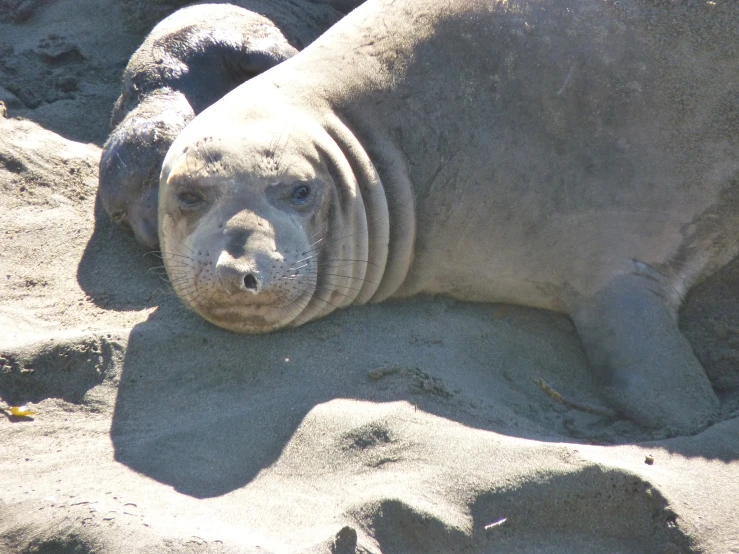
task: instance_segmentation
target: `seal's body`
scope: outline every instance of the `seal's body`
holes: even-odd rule
[[[237,0],[234,5],[201,3],[178,10],[158,24],[131,58],[124,73],[122,92],[113,111],[111,122],[113,130],[104,147],[100,165],[100,194],[103,206],[114,221],[132,229],[138,242],[150,250],[158,247],[157,220],[158,180],[164,156],[175,137],[196,115],[238,85],[294,55],[344,15],[330,6],[297,0]]]
[[[508,302],[562,311],[571,315],[610,401],[634,421],[675,432],[693,431],[709,423],[719,405],[704,372],[676,325],[677,310],[688,288],[739,254],[739,119],[737,9],[732,3],[715,10],[697,2],[694,11],[637,0],[612,4],[597,0],[441,3],[433,0],[370,0],[297,56],[233,91],[195,119],[174,143],[163,164],[159,210],[162,251],[174,288],[187,304],[215,324],[240,332],[263,332],[304,323],[343,306],[420,293],[445,294],[462,300]]]

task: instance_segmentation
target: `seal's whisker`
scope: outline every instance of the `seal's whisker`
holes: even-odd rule
[[[345,293],[343,293],[337,290],[330,290],[325,292],[330,295],[333,294],[337,294],[344,297],[349,299],[352,300],[355,298],[355,295],[349,295]]]
[[[183,285],[192,281],[186,274],[180,273],[181,274],[168,275],[166,276],[169,281],[172,285]]]
[[[180,297],[185,305],[189,307],[193,306],[193,308],[197,305],[200,298],[200,294],[183,293],[185,294],[180,293]]]
[[[298,267],[292,267],[287,269],[286,271],[297,271],[301,269],[303,269],[307,267],[309,267],[312,265],[309,263],[307,263],[303,265]]]
[[[309,247],[309,245],[310,241],[314,239],[317,235],[321,234],[322,230],[319,230],[314,233],[308,237],[305,241],[301,242],[299,246],[296,249],[296,251],[300,250],[303,248]],[[322,238],[317,241],[312,244],[314,244],[319,241],[324,239],[322,239]]]
[[[165,268],[169,268],[173,270],[178,270],[182,269],[185,270],[189,269],[193,267],[193,263],[190,263],[192,260],[173,259],[168,262]]]
[[[183,258],[192,259],[189,255],[183,254],[182,255],[179,251],[175,250],[174,252],[167,252],[167,257],[161,259],[165,260],[176,257]]]
[[[306,247],[308,251],[302,253],[304,255],[311,251],[315,245],[319,244],[320,243],[324,240],[324,237],[321,237],[321,238],[310,244]]]
[[[194,249],[188,246],[184,243],[185,242],[181,240],[174,246],[178,246],[182,249],[184,249],[185,253],[189,253],[190,255],[194,255],[195,251]],[[180,252],[176,249],[175,247],[175,251]]]
[[[170,252],[167,253],[167,257],[176,255],[185,256],[191,256],[194,254],[192,251],[188,251],[183,245],[178,245],[172,247]]]
[[[174,246],[176,251],[182,252],[190,254],[194,254],[196,250],[191,246],[190,246],[182,240],[178,240],[176,244]]]
[[[371,281],[362,277],[356,277],[348,275],[328,273],[322,273],[322,275],[340,277],[354,280],[362,282],[368,282],[374,284],[380,284],[373,281]],[[296,281],[301,280],[301,275],[298,274],[294,275],[281,276],[280,280],[291,280]],[[314,275],[316,274],[306,273],[306,276]]]
[[[175,239],[178,245],[185,247],[186,249],[190,249],[190,248],[186,246],[183,239],[178,237],[178,238]]]
[[[184,288],[173,287],[177,292],[185,297],[191,297],[193,294],[198,292],[196,288],[192,287],[182,287]]]
[[[184,274],[176,274],[170,277],[170,282],[173,286],[178,285],[182,285],[190,283],[194,288],[195,284],[191,280],[188,275],[183,273]]]
[[[155,291],[156,293],[160,293],[167,296],[177,296],[177,294],[175,290],[170,287],[158,287]]]
[[[187,255],[179,254],[168,253],[168,259],[164,261],[168,261],[171,263],[172,258],[183,258],[189,261],[192,261],[192,257]]]
[[[374,284],[380,284],[373,281],[366,279],[363,277],[356,277],[347,275],[337,274],[327,273],[323,273],[323,275],[334,276],[339,277],[346,278],[362,282],[368,282]]]
[[[278,177],[285,173],[280,171],[280,163],[288,145],[293,129],[285,128],[280,133],[275,135],[276,140],[273,140],[270,144],[271,157],[273,158],[277,166],[278,172]],[[282,139],[287,131],[287,136],[284,141]]]
[[[301,295],[299,301],[294,302],[299,313],[303,312],[307,307],[310,303],[313,298],[313,294],[312,293],[306,296],[301,296],[308,292],[309,292],[308,288],[301,291]]]
[[[353,300],[354,296],[350,296],[335,289],[325,290],[320,291],[320,294],[326,294],[328,295],[337,294],[344,297],[349,298]],[[314,293],[313,297],[323,300],[329,303],[326,299],[320,296],[319,293]],[[332,304],[335,308],[340,309],[340,307]]]
[[[192,260],[188,258],[183,259],[185,260],[179,259],[170,259],[167,264],[159,267],[191,267]]]
[[[332,258],[325,260],[321,261],[321,264],[332,263],[337,261],[342,262],[352,262],[354,263],[361,262],[373,265],[377,265],[372,262],[366,259],[339,258]],[[304,262],[309,262],[315,260],[319,260],[318,253],[312,253],[311,255],[294,261],[293,263],[296,264]]]
[[[297,260],[294,262],[295,264],[305,262],[309,262],[312,260],[316,260],[317,258],[317,256],[313,255],[299,260]]]
[[[185,278],[189,275],[188,274],[186,270],[188,268],[181,268],[177,267],[179,268],[173,268],[170,275],[169,275],[171,280],[176,280],[179,278]]]
[[[359,232],[355,232],[348,235],[331,240],[320,245],[320,248],[324,248],[329,245],[334,243],[340,241],[356,236]],[[306,255],[311,252],[316,250],[317,247],[311,248],[302,253],[302,255]],[[317,243],[321,241],[316,241]],[[319,239],[322,240],[324,239]]]
[[[211,165],[215,165],[215,161],[204,142],[198,142],[194,145],[197,152],[202,158],[206,159]],[[205,152],[204,157],[202,153]],[[202,146],[202,152],[201,151]]]
[[[327,294],[337,294],[347,298],[353,301],[361,290],[356,288],[350,287],[324,287],[321,291]],[[345,293],[338,289],[344,289]]]
[[[340,291],[339,288],[344,289],[347,291],[357,293],[361,291],[361,289],[345,286],[339,286],[334,288],[324,287],[322,290],[330,294],[338,294],[347,298],[354,299],[356,298],[356,294],[351,295]]]
[[[336,309],[340,309],[340,307],[327,300],[322,298],[316,294],[312,294],[306,303],[304,307],[304,308],[308,306],[308,305],[311,301],[316,300],[320,301],[326,304],[331,306]]]
[[[283,310],[289,312],[294,320],[305,308],[308,304],[303,302],[303,298],[307,298],[309,303],[312,294],[304,297],[307,291],[303,291],[300,297],[296,300],[291,300],[285,303],[278,306],[278,309]]]
[[[325,284],[319,289],[321,290],[330,292],[337,291],[339,288],[355,292],[360,292],[362,288],[354,288],[350,286],[346,285],[339,285],[333,283],[329,284]],[[314,286],[315,286],[319,283],[316,281],[304,280],[301,282]],[[319,290],[318,288],[315,289]]]
[[[146,252],[142,255],[143,258],[152,257],[162,259],[162,257],[159,250],[154,250]]]
[[[191,268],[190,264],[178,263],[174,263],[170,265],[173,276],[182,275],[188,275]]]
[[[336,259],[325,260],[321,262],[321,265],[330,264],[339,262],[343,263],[347,265],[355,263],[360,262],[377,267],[377,264],[367,260],[361,259],[344,259],[338,258]]]
[[[189,268],[189,266],[183,265],[181,266],[171,266],[167,272],[162,272],[162,274],[166,274],[168,275],[171,273],[173,277],[177,275],[178,273],[184,276]]]

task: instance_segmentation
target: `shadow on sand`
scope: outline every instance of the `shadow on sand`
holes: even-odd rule
[[[136,242],[131,232],[113,223],[104,210],[98,195],[94,207],[95,227],[79,263],[77,273],[77,280],[80,286],[94,303],[101,308],[119,311],[139,310],[165,304],[177,304],[178,302],[169,285],[163,277],[164,271],[158,252],[145,252]]]
[[[473,428],[545,442],[632,443],[655,438],[626,421],[613,422],[593,415],[569,410],[549,399],[532,381],[538,377],[586,403],[601,403],[578,338],[569,320],[556,314],[507,306],[463,304],[440,300],[419,299],[346,310],[300,328],[261,336],[242,336],[216,329],[179,305],[162,307],[132,331],[125,355],[111,431],[116,460],[187,495],[200,498],[218,496],[244,486],[276,461],[306,416],[315,407],[335,399],[353,399],[377,403],[404,401],[423,411]],[[695,451],[688,438],[661,442],[659,446],[693,455],[731,460],[739,457],[730,441],[711,452]]]

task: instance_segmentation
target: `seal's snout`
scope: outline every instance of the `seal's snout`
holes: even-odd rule
[[[231,294],[236,294],[247,292],[254,294],[258,294],[265,291],[265,283],[260,271],[254,266],[257,264],[250,264],[234,258],[225,250],[219,258],[216,265],[216,274],[222,289]]]
[[[156,212],[154,215],[146,214],[140,217],[134,217],[130,223],[132,229],[137,242],[146,248],[147,250],[154,251],[159,249],[159,244],[157,227]]]

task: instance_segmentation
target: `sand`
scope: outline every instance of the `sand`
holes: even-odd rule
[[[37,414],[21,419],[0,411],[0,553],[424,553],[441,552],[522,553],[739,553],[739,269],[734,264],[692,292],[680,320],[722,400],[721,420],[695,436],[667,438],[628,423],[571,409],[551,399],[534,383],[537,378],[579,402],[603,407],[573,324],[562,315],[510,306],[465,304],[431,297],[346,310],[301,328],[258,337],[239,336],[214,327],[187,310],[170,291],[157,256],[143,253],[128,232],[112,225],[96,199],[97,166],[122,68],[150,25],[177,2],[160,2],[147,13],[144,3],[107,0],[0,1],[0,97],[8,114],[0,119],[0,407],[27,404]]]

